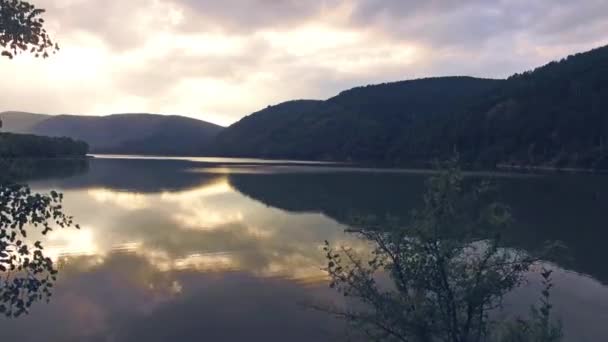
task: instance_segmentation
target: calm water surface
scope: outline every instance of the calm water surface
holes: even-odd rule
[[[328,286],[322,268],[325,262],[321,247],[324,240],[363,247],[363,243],[344,231],[353,216],[362,215],[405,217],[409,211],[419,205],[427,173],[402,170],[384,171],[313,163],[273,162],[249,159],[145,158],[108,156],[90,161],[88,169],[31,181],[36,191],[61,190],[65,195],[65,208],[82,226],[81,230],[68,229],[54,232],[45,240],[46,254],[60,263],[60,277],[50,304],[37,303],[30,315],[17,319],[0,318],[0,340],[47,341],[344,341],[349,329],[322,313],[307,309],[310,304],[342,301]],[[556,256],[553,299],[569,341],[608,341],[608,249],[605,244],[608,239],[608,177],[585,175],[539,175],[471,174],[470,177],[490,177],[499,186],[501,199],[512,207],[517,222],[507,238],[513,247],[531,250],[541,247],[545,240],[562,240],[570,247],[567,254]],[[538,297],[540,285],[535,277],[508,297],[506,310],[524,313]]]

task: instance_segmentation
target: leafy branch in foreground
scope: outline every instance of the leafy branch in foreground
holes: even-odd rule
[[[14,161],[0,159],[0,313],[10,317],[17,317],[26,313],[35,301],[51,298],[51,290],[56,280],[57,272],[51,259],[44,256],[42,243],[38,240],[32,244],[27,240],[27,231],[31,228],[42,228],[41,234],[45,235],[52,230],[53,226],[66,227],[74,226],[80,228],[73,221],[72,217],[65,215],[62,210],[63,195],[53,191],[48,195],[33,193],[28,186],[15,184],[14,179],[19,177],[20,172],[14,167]],[[59,49],[58,45],[53,43],[44,26],[44,20],[40,17],[45,11],[23,0],[0,0],[0,55],[11,59],[17,54],[23,52],[45,58]],[[34,140],[32,136],[20,140],[23,149],[25,140]],[[23,157],[22,153],[12,157]],[[0,119],[0,129],[2,124]]]
[[[11,59],[17,54],[24,52],[28,52],[32,54],[36,57],[48,57],[49,53],[53,53],[59,50],[59,46],[53,42],[44,27],[44,19],[40,17],[46,10],[40,9],[25,1],[19,0],[0,0],[0,55]]]
[[[413,211],[410,223],[388,227],[374,227],[364,221],[357,225],[368,228],[350,230],[371,244],[371,253],[365,256],[351,248],[343,246],[335,248],[326,242],[325,250],[328,263],[326,270],[331,278],[331,286],[353,300],[348,308],[321,308],[359,327],[370,339],[380,341],[435,341],[456,342],[511,341],[497,334],[503,323],[492,320],[491,313],[501,308],[504,296],[523,282],[525,275],[539,259],[530,253],[507,248],[502,244],[501,233],[511,222],[510,210],[506,206],[487,200],[491,190],[488,184],[467,185],[455,162],[450,162],[447,168],[429,180],[421,211]],[[549,336],[559,336],[560,328],[551,323],[548,285],[543,294],[546,301],[526,325],[532,327],[542,339],[523,339],[527,341],[558,341]]]
[[[48,195],[32,193],[29,187],[15,184],[0,185],[0,313],[10,317],[17,317],[28,312],[29,307],[36,301],[51,297],[51,291],[57,278],[57,272],[51,259],[44,256],[42,243],[38,241],[31,243],[27,241],[28,229],[33,228],[40,229],[44,236],[56,226],[63,228],[73,226],[80,228],[73,221],[72,217],[65,215],[62,211],[62,203],[63,195],[53,191]]]

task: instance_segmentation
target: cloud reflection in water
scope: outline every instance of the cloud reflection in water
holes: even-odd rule
[[[160,270],[187,269],[202,271],[245,271],[260,276],[278,276],[304,280],[308,278],[323,278],[323,273],[320,269],[324,263],[323,255],[319,251],[323,240],[333,235],[334,240],[348,239],[343,232],[343,226],[319,214],[289,214],[280,210],[268,207],[240,194],[231,187],[226,176],[219,176],[197,188],[180,191],[166,191],[151,193],[142,193],[112,190],[108,188],[96,188],[65,191],[67,208],[72,212],[77,212],[79,220],[83,227],[82,231],[60,231],[49,236],[50,250],[55,258],[63,255],[65,263],[69,263],[72,255],[88,255],[102,259],[116,251],[124,251],[145,258]]]

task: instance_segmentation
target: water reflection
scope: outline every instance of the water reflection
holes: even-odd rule
[[[185,160],[91,160],[88,172],[69,177],[32,181],[35,190],[59,189],[65,193],[65,208],[76,216],[83,229],[75,232],[61,231],[51,234],[45,244],[47,253],[60,264],[60,276],[53,301],[48,305],[36,307],[33,313],[22,320],[10,322],[0,321],[0,337],[28,340],[87,340],[114,341],[159,340],[242,340],[244,335],[253,340],[335,340],[344,333],[344,326],[320,313],[301,310],[300,302],[336,300],[321,269],[326,262],[322,250],[323,240],[367,249],[364,243],[344,232],[353,214],[401,217],[417,204],[426,176],[413,173],[369,173],[347,170],[328,172],[324,167],[317,173],[314,166],[301,173],[301,167],[282,166],[268,174],[272,166],[214,164]],[[574,200],[594,188],[600,191],[608,184],[605,180],[570,181],[533,177],[533,181],[527,178],[502,178],[510,204],[522,205],[513,212],[521,221],[512,235],[514,245],[533,248],[543,240],[571,240],[575,263],[560,265],[604,279],[608,272],[601,264],[605,251],[600,240],[590,233],[602,225],[605,210],[590,195],[589,207],[574,206]],[[608,289],[595,280],[558,268],[555,274],[555,303],[565,321],[572,322],[566,329],[591,340],[608,335],[607,328],[598,321],[608,316]],[[532,283],[508,301],[507,305],[525,309],[538,293],[537,284]],[[565,227],[574,220],[567,215],[581,216],[575,229]],[[257,173],[238,172],[244,168],[255,168]],[[566,309],[583,305],[586,311]],[[24,328],[33,324],[41,328],[34,330]]]
[[[44,180],[54,178],[66,178],[85,173],[89,170],[89,159],[72,159],[68,158],[66,159],[0,159],[0,182],[12,181],[10,182],[30,181],[38,179]]]
[[[308,301],[313,297],[322,298],[324,290],[277,278],[259,278],[245,272],[201,272],[190,269],[180,269],[161,271],[148,259],[127,253],[112,253],[101,264],[86,257],[73,257],[63,265],[61,278],[52,304],[38,307],[31,315],[9,323],[0,321],[1,335],[5,340],[94,341],[225,341],[262,340],[318,341],[327,340],[340,336],[342,327],[323,316],[310,311],[302,310],[298,303]],[[33,324],[37,329],[30,329]]]
[[[608,194],[608,177],[587,175],[582,176],[570,175],[522,175],[514,177],[494,176],[489,177],[498,189],[498,200],[509,205],[516,220],[505,236],[513,246],[530,250],[538,250],[546,240],[566,242],[569,250],[567,254],[554,256],[559,265],[592,275],[608,285],[608,269],[604,262],[608,257],[608,251],[604,246],[608,236],[606,221],[608,202],[600,200],[601,194]],[[310,212],[319,212],[346,225],[353,225],[352,216],[371,216],[376,218],[381,225],[386,217],[406,222],[410,211],[420,205],[420,199],[423,193],[426,174],[384,174],[380,173],[310,174],[287,173],[268,175],[230,175],[230,183],[239,191],[270,206],[297,213]],[[480,176],[471,175],[471,181],[480,181]]]
[[[199,178],[200,186],[178,191],[142,192],[150,189],[144,187],[141,192],[117,190],[110,187],[101,187],[95,180],[92,187],[76,190],[71,188],[72,180],[68,182],[68,189],[64,190],[67,208],[78,213],[88,213],[78,217],[82,230],[78,232],[56,232],[49,236],[48,253],[56,258],[72,255],[94,255],[101,259],[117,250],[123,250],[145,258],[161,270],[182,269],[195,269],[201,271],[218,271],[245,270],[259,276],[279,275],[286,278],[313,279],[322,277],[324,273],[320,269],[323,257],[318,253],[325,237],[329,236],[340,240],[347,238],[343,233],[344,227],[322,215],[310,213],[293,215],[280,210],[267,207],[242,195],[233,189],[225,175],[205,176]],[[33,184],[42,191],[49,184]],[[62,186],[56,182],[49,186]]]

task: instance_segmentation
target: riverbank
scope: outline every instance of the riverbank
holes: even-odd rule
[[[599,169],[568,167],[537,166],[527,165],[498,164],[496,167],[497,170],[533,173],[577,173],[584,174],[582,173],[593,174],[608,174],[608,170]]]

